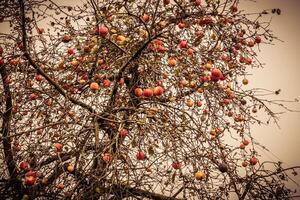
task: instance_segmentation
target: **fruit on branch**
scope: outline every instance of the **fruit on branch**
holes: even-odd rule
[[[137,151],[136,158],[139,160],[145,160],[146,157],[144,152],[140,151],[138,153]]]
[[[68,48],[67,51],[68,55],[73,55],[75,53],[73,48]]]
[[[100,90],[100,87],[98,83],[94,82],[93,81],[90,85],[90,89],[93,91],[96,91]]]
[[[42,186],[43,185],[47,185],[48,183],[48,179],[45,177],[43,177],[41,181]]]
[[[43,76],[41,75],[36,75],[35,78],[36,81],[42,81],[43,80]]]
[[[258,160],[257,158],[253,156],[252,159],[251,157],[249,161],[250,165],[254,165],[253,166],[257,164]]]
[[[4,51],[3,49],[4,48],[0,46],[0,57],[2,55]]]
[[[164,89],[160,86],[156,86],[153,90],[153,95],[156,96],[160,96],[164,93]]]
[[[64,186],[65,187],[63,183],[61,182],[62,183],[58,183],[56,186],[57,188],[62,190],[63,188],[64,190]]]
[[[211,16],[204,16],[204,17],[200,19],[199,23],[201,26],[208,25],[213,23],[213,20]]]
[[[179,48],[184,49],[182,48],[187,48],[187,41],[185,40],[181,40],[179,44]]]
[[[248,57],[246,59],[245,57],[244,63],[248,65],[251,65],[252,63],[252,59]]]
[[[37,28],[37,33],[39,34],[43,34],[45,32],[44,28]]]
[[[231,12],[233,12],[233,13],[238,11],[237,5],[235,4],[230,7]]]
[[[219,69],[214,68],[211,72],[211,80],[214,81],[224,80],[224,77],[222,73]]]
[[[118,35],[116,38],[117,44],[122,45],[125,43],[126,39],[126,37],[122,35]]]
[[[109,153],[104,153],[102,156],[102,160],[106,162],[111,162],[112,160],[112,155]]]
[[[245,138],[242,142],[246,147],[249,143],[250,142],[246,139]]]
[[[187,25],[183,22],[180,22],[177,24],[180,29],[184,29],[186,26]]]
[[[25,184],[29,186],[31,186],[35,184],[36,178],[33,176],[26,176],[25,179]]]
[[[153,90],[150,88],[148,88],[143,91],[143,96],[149,98],[147,97],[152,97],[153,95]]]
[[[176,59],[173,57],[172,57],[168,59],[168,65],[171,66],[175,66],[177,63]]]
[[[31,169],[24,175],[27,176],[31,176],[36,177],[37,176],[37,172],[36,172]]]
[[[242,164],[243,167],[247,167],[248,166],[248,162],[247,161],[243,161]]]
[[[218,68],[217,70],[216,68],[212,70],[211,73],[212,76],[219,77],[223,74],[222,73]]]
[[[253,40],[249,40],[247,43],[247,46],[252,47],[256,44],[255,43]]]
[[[182,168],[181,167],[181,163],[177,161],[175,161],[172,163],[172,167],[177,170],[178,169]]]
[[[255,43],[259,44],[259,42],[260,44],[262,40],[260,36],[256,36],[255,41]]]
[[[201,101],[197,101],[197,106],[200,107],[203,105]]]
[[[78,67],[80,63],[78,60],[74,59],[71,61],[71,65],[74,67]]]
[[[194,51],[193,50],[192,48],[188,48],[187,53],[188,55],[192,56]]]
[[[203,36],[204,38],[204,32],[201,30],[200,30],[195,33],[198,38],[199,36],[200,40]]]
[[[80,79],[79,82],[82,86],[83,85],[87,82],[83,79]]]
[[[98,31],[99,35],[103,37],[105,37],[108,33],[109,31],[107,27],[105,26],[101,26]]]
[[[242,81],[243,84],[246,85],[249,83],[248,79],[244,78]]]
[[[111,81],[107,79],[103,80],[103,86],[106,87],[110,87],[111,85]]]
[[[141,97],[143,94],[143,90],[140,88],[135,88],[134,92],[136,96]]]
[[[34,93],[32,93],[31,95],[30,93],[29,99],[32,100],[36,100],[38,97],[38,95]]]
[[[226,97],[223,101],[223,102],[225,105],[229,105],[231,102],[231,100],[227,98]]]
[[[59,143],[55,143],[54,145],[56,153],[57,152],[61,152],[63,147],[63,145]]]
[[[170,0],[163,0],[164,5],[166,5],[170,4]]]
[[[67,43],[72,40],[72,38],[69,34],[65,34],[62,39],[63,42],[66,43]]]
[[[219,164],[218,168],[222,173],[226,173],[228,170],[228,166],[226,164],[222,163],[220,164]]]
[[[150,16],[148,14],[144,14],[142,17],[142,21],[145,23],[149,22],[150,20]]]
[[[122,129],[121,129],[119,133],[121,137],[126,138],[124,137],[128,136],[128,130],[124,128]]]
[[[241,149],[245,149],[246,146],[242,143],[241,143],[239,147]]]
[[[71,174],[74,170],[74,166],[72,165],[68,165],[67,168],[67,169]]]
[[[193,107],[194,105],[194,101],[192,99],[188,99],[186,102],[186,105],[189,107]]]
[[[124,85],[124,78],[121,78],[119,82],[119,83],[121,86]]]
[[[195,0],[194,4],[195,2],[195,6],[200,6],[201,4],[201,0]]]
[[[205,178],[206,176],[204,172],[203,171],[199,171],[195,173],[195,177],[197,180],[201,180]]]
[[[100,193],[101,191],[102,190],[98,187],[97,187],[93,190],[97,193]]]
[[[29,166],[29,164],[25,161],[21,161],[19,164],[19,168],[22,170],[24,170],[28,168]]]

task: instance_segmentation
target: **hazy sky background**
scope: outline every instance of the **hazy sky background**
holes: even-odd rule
[[[282,12],[281,16],[273,16],[271,27],[276,36],[285,42],[275,42],[275,46],[271,45],[264,45],[259,53],[261,61],[266,64],[265,68],[253,71],[253,75],[249,77],[250,82],[248,87],[258,87],[273,90],[281,89],[282,91],[280,95],[273,97],[276,99],[281,99],[292,100],[296,98],[300,100],[300,68],[299,64],[300,54],[300,43],[299,39],[300,33],[300,22],[299,24],[300,15],[299,11],[300,5],[300,1],[296,0],[259,0],[255,3],[248,1],[243,1],[242,6],[250,12],[256,10],[270,8],[281,8]],[[281,115],[279,124],[281,128],[280,130],[274,125],[258,127],[254,127],[253,132],[258,141],[262,142],[273,151],[275,155],[290,165],[300,165],[300,139],[299,135],[300,125],[300,113],[286,113]],[[300,110],[300,103],[287,103],[288,106],[293,109]]]
[[[299,11],[300,7],[300,0],[258,0],[255,2],[242,0],[241,6],[248,11],[254,11],[271,8],[280,8],[283,13],[279,16],[273,16],[271,28],[277,37],[285,42],[275,42],[275,46],[263,46],[259,54],[261,62],[266,63],[265,68],[253,71],[253,76],[249,77],[249,87],[261,87],[272,90],[282,89],[282,93],[274,98],[281,99],[292,100],[296,98],[300,100],[300,68],[299,64],[300,54],[300,15]],[[254,126],[252,129],[253,136],[260,142],[264,144],[273,154],[261,150],[262,155],[267,159],[276,161],[279,159],[284,162],[286,167],[300,165],[300,113],[289,113],[282,114],[279,120],[280,130],[275,125],[263,126]],[[295,110],[300,110],[300,103],[291,103],[286,105]],[[295,179],[300,184],[300,178],[298,175]],[[293,188],[300,189],[300,187],[292,184]]]

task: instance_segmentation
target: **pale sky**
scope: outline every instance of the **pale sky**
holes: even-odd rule
[[[259,53],[261,61],[266,64],[264,69],[257,70],[253,71],[253,76],[249,78],[249,87],[261,87],[272,90],[282,89],[281,95],[274,97],[277,99],[293,100],[296,98],[300,100],[300,68],[299,64],[300,54],[300,42],[299,38],[300,34],[300,22],[299,24],[300,15],[299,11],[300,5],[300,0],[257,0],[256,3],[249,1],[243,1],[242,5],[250,12],[269,8],[280,8],[283,13],[279,16],[273,16],[271,28],[276,36],[285,42],[275,42],[275,46],[263,46],[262,51]],[[300,165],[300,113],[290,113],[292,112],[281,115],[279,123],[281,128],[279,130],[275,125],[263,126],[253,126],[252,129],[253,136],[260,142],[264,144],[273,154],[262,151],[261,152],[265,159],[277,161],[279,159],[284,162],[286,167]],[[300,103],[287,103],[286,105],[295,110],[300,110]],[[295,179],[300,184],[300,178],[298,175]],[[292,183],[293,188],[300,188],[293,184]]]

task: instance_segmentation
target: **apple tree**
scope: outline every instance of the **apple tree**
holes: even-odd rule
[[[253,126],[277,122],[277,114],[271,109],[274,105],[289,110],[283,105],[264,96],[277,94],[281,91],[270,92],[263,89],[252,89],[247,77],[250,69],[263,67],[257,56],[260,46],[270,44],[277,39],[269,28],[269,21],[265,19],[280,14],[280,8],[251,14],[239,9],[239,0],[90,0],[74,2],[73,6],[63,5],[64,1],[44,0],[13,0],[0,2],[0,26],[9,28],[0,32],[0,71],[1,75],[0,92],[1,113],[0,160],[0,199],[154,199],[158,200],[201,199],[292,199],[293,193],[286,185],[286,180],[293,180],[297,167],[283,168],[281,162],[261,160],[259,150],[266,148],[253,138],[251,131]]]

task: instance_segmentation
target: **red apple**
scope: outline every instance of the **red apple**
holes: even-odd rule
[[[2,55],[4,50],[3,49],[0,45],[0,55]]]
[[[153,90],[149,88],[145,89],[143,92],[143,96],[146,97],[152,97],[153,95]]]
[[[256,165],[258,161],[258,159],[257,158],[253,156],[252,159],[251,157],[249,161],[250,165]]]
[[[42,81],[43,80],[43,76],[41,75],[36,75],[35,78],[36,81]]]
[[[198,31],[195,33],[198,37],[202,38],[204,36],[204,32],[202,31]]]
[[[25,161],[21,161],[19,164],[19,168],[22,170],[24,170],[28,168],[29,166],[27,162]]]
[[[180,169],[181,167],[181,163],[177,161],[175,161],[172,163],[172,167],[175,169]]]
[[[170,2],[170,0],[163,0],[164,5],[168,5]]]
[[[226,98],[223,100],[223,102],[225,105],[229,105],[231,102],[231,100]]]
[[[185,40],[181,40],[179,44],[179,48],[183,49],[181,48],[187,48],[187,41]]]
[[[54,145],[56,152],[61,152],[63,147],[63,145],[59,143],[55,143]]]
[[[249,162],[246,161],[242,162],[242,166],[245,167],[249,166],[248,165],[248,163]]]
[[[242,142],[239,147],[241,149],[245,149],[245,146]]]
[[[194,51],[192,50],[194,49],[190,48],[187,50],[187,54],[191,56],[192,56]]]
[[[238,11],[237,4],[236,6],[235,4],[230,7],[231,12],[237,12]]]
[[[144,14],[142,17],[143,22],[146,23],[150,21],[150,16],[148,14]]]
[[[247,139],[244,139],[242,143],[246,146],[250,143],[249,142]]]
[[[202,106],[202,102],[201,101],[197,101],[197,106],[200,107]]]
[[[248,57],[249,58],[245,58],[245,64],[249,65],[252,64],[252,59]]]
[[[158,86],[154,88],[153,91],[154,96],[159,96],[163,94],[164,93],[164,89],[160,86]]]
[[[138,160],[144,160],[145,159],[145,155],[142,151],[138,151],[140,152],[137,152],[136,157]]]
[[[121,129],[119,134],[120,134],[121,137],[126,137],[128,134],[128,130],[124,128],[122,129]]]
[[[103,82],[103,86],[106,87],[110,87],[111,85],[111,81],[107,79],[106,78]]]
[[[195,6],[200,6],[201,4],[201,0],[195,0]]]
[[[29,186],[31,186],[35,184],[36,178],[33,176],[26,176],[25,179],[25,184]]]
[[[106,162],[111,162],[112,160],[112,155],[108,153],[104,153],[102,156],[102,159]]]
[[[68,55],[73,55],[75,53],[73,48],[68,48],[67,51]]]
[[[249,47],[253,47],[255,44],[256,43],[252,40],[249,40],[247,43],[247,44]]]
[[[177,24],[180,29],[184,29],[186,26],[187,25],[183,22],[180,22]]]
[[[124,85],[124,78],[121,78],[119,82],[119,83],[121,86]]]
[[[100,36],[105,37],[108,33],[109,31],[107,27],[103,26],[101,26],[98,31],[100,35]]]
[[[32,93],[32,95],[31,93],[29,97],[30,99],[31,100],[36,100],[38,97],[38,95],[34,93]]]
[[[220,70],[215,68],[215,70],[214,68],[211,72],[211,75],[217,77],[221,77],[222,73]]]
[[[136,96],[140,97],[141,96],[143,95],[143,90],[140,88],[135,88],[134,92]]]
[[[36,177],[37,176],[37,172],[34,171],[30,169],[25,175],[25,176],[29,177],[27,176],[31,176]]]
[[[255,43],[259,44],[259,42],[260,44],[262,40],[260,36],[256,36],[255,41]]]

